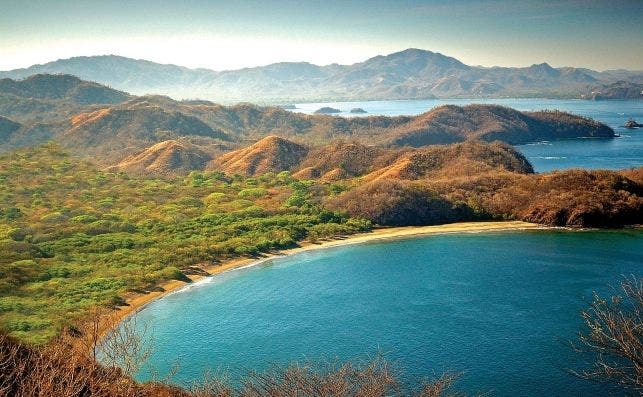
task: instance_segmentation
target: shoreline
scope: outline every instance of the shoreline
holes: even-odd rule
[[[376,228],[369,232],[355,234],[313,243],[305,241],[299,243],[298,247],[266,253],[262,257],[252,258],[235,258],[202,268],[208,275],[189,275],[190,282],[172,280],[159,284],[157,290],[146,293],[128,293],[124,298],[126,306],[121,306],[110,315],[108,323],[101,334],[104,335],[123,321],[141,311],[149,304],[170,294],[189,287],[197,282],[225,272],[255,266],[272,259],[294,255],[299,253],[380,240],[390,240],[409,237],[448,234],[473,233],[497,231],[550,229],[550,227],[528,222],[516,221],[483,221],[479,222],[461,222],[448,224],[428,226],[413,226]]]

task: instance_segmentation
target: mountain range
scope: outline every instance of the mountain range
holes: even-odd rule
[[[392,149],[477,141],[486,142],[500,141],[510,144],[581,137],[614,137],[613,129],[591,119],[555,111],[523,112],[496,105],[441,106],[416,116],[374,116],[347,118],[324,115],[309,115],[291,112],[280,108],[245,104],[228,106],[205,101],[177,101],[165,96],[135,96],[67,75],[35,75],[23,80],[0,79],[0,150],[39,145],[52,140],[73,154],[90,159],[101,167],[115,167],[135,173],[178,174],[197,169],[215,169],[233,173],[253,175],[271,171],[295,171],[314,177],[332,173],[339,175],[361,175],[367,170],[345,166],[356,162],[315,151],[320,147],[344,140],[356,144],[334,148],[339,153],[351,151],[350,156],[363,159],[365,165],[373,158],[383,158],[378,148]],[[326,158],[333,167],[328,170],[312,160]],[[314,154],[305,162],[309,152]],[[258,147],[251,144],[262,142]]]
[[[290,112],[279,107],[242,104],[227,106],[203,100],[178,101],[164,96],[136,96],[68,75],[35,75],[23,80],[0,80],[0,152],[8,152],[0,163],[0,181],[18,175],[20,181],[28,180],[35,172],[47,177],[33,186],[54,187],[52,176],[68,175],[59,182],[75,192],[89,167],[95,174],[85,186],[98,186],[107,178],[127,187],[138,186],[202,186],[205,181],[237,189],[240,180],[254,187],[241,190],[221,208],[235,213],[254,196],[261,214],[265,204],[279,213],[287,206],[317,205],[384,225],[430,224],[463,220],[512,218],[553,225],[582,226],[615,226],[642,222],[641,169],[619,172],[573,170],[536,175],[529,161],[510,144],[581,137],[614,138],[614,130],[591,119],[557,111],[523,112],[497,105],[439,106],[416,116],[372,116],[348,118],[320,114],[310,115]],[[10,194],[5,198],[32,197],[31,190],[21,188]],[[273,191],[274,184],[286,183],[288,192]],[[65,208],[71,202],[67,193],[62,203],[50,208]],[[191,199],[189,205],[204,208],[205,201]],[[253,188],[268,182],[266,190]],[[50,159],[38,164],[40,155]],[[145,188],[135,194],[149,194]],[[40,212],[37,219],[49,219]],[[159,177],[167,181],[157,185]]]
[[[419,99],[467,97],[555,97],[604,99],[643,98],[643,71],[616,70],[599,72],[584,68],[564,67],[555,68],[546,63],[537,64],[527,67],[484,67],[467,65],[452,57],[421,49],[408,49],[384,56],[378,56],[350,65],[335,64],[320,66],[304,62],[283,62],[265,66],[224,71],[193,69],[112,55],[69,58],[21,69],[0,72],[0,78],[22,79],[37,74],[69,74],[137,95],[152,94],[168,95],[176,99],[206,99],[224,103],[241,102],[280,104],[311,101]]]

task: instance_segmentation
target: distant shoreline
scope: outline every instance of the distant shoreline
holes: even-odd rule
[[[125,297],[126,306],[121,306],[111,317],[107,328],[101,333],[105,334],[118,325],[124,320],[134,315],[154,301],[191,285],[195,282],[229,271],[251,266],[257,265],[271,259],[298,254],[304,252],[380,240],[390,240],[398,238],[459,233],[472,233],[498,231],[547,229],[551,227],[520,221],[496,221],[494,222],[462,222],[430,226],[416,226],[381,228],[377,228],[369,232],[345,236],[330,240],[317,243],[301,242],[299,247],[267,253],[261,257],[255,258],[237,258],[224,261],[215,265],[208,266],[203,268],[207,275],[192,275],[188,277],[192,282],[186,282],[174,280],[159,284],[159,290],[143,294],[132,294]]]

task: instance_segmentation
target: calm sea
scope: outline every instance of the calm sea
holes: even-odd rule
[[[622,275],[643,274],[643,231],[567,232],[563,230],[444,235],[337,247],[273,260],[254,267],[225,273],[152,303],[138,315],[137,325],[147,324],[152,333],[155,350],[148,363],[161,375],[178,359],[181,368],[173,381],[184,384],[200,378],[205,370],[227,370],[234,374],[295,361],[365,360],[381,351],[402,373],[406,385],[445,371],[464,372],[455,387],[468,393],[489,393],[496,396],[604,396],[609,389],[572,377],[568,370],[583,368],[583,361],[568,345],[583,325],[579,315],[595,291],[610,293],[609,285],[616,285]],[[140,379],[150,379],[148,367],[139,373]]]
[[[463,105],[475,103],[497,104],[514,108],[523,111],[531,111],[547,109],[551,110],[556,109],[593,118],[612,127],[620,137],[615,139],[580,139],[551,142],[542,142],[518,146],[519,150],[530,160],[537,172],[543,172],[559,169],[577,168],[598,169],[619,169],[643,166],[643,129],[629,130],[622,127],[630,116],[643,124],[643,101],[595,101],[540,99],[453,99],[449,100],[413,100],[391,101],[339,102],[297,104],[295,111],[309,114],[326,105],[343,111],[337,115],[350,117],[354,115],[348,112],[353,108],[361,108],[369,112],[362,116],[375,115],[395,116],[400,115],[416,115],[427,111],[437,106],[448,104]]]

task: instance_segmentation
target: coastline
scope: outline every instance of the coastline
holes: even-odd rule
[[[525,230],[548,229],[549,227],[533,223],[518,221],[484,221],[482,222],[461,222],[449,224],[426,226],[413,226],[376,228],[369,232],[339,237],[316,243],[306,242],[301,242],[298,247],[266,253],[262,257],[254,258],[235,258],[202,268],[208,275],[189,275],[190,282],[172,280],[158,285],[158,290],[142,294],[138,293],[132,293],[124,297],[127,306],[121,306],[110,316],[110,320],[101,334],[104,335],[123,321],[141,310],[154,301],[188,286],[198,281],[229,271],[259,264],[271,259],[316,250],[380,240],[388,240],[407,237],[462,233],[474,233],[494,231]]]
[[[124,296],[127,305],[119,307],[110,317],[108,324],[102,334],[106,333],[127,318],[135,314],[154,301],[188,286],[196,282],[228,271],[256,265],[271,259],[316,250],[380,240],[389,240],[398,238],[456,233],[474,233],[495,231],[545,229],[549,227],[533,223],[518,221],[495,221],[493,222],[461,222],[430,226],[409,226],[376,228],[369,232],[348,235],[314,243],[303,241],[298,247],[267,253],[257,258],[238,258],[230,259],[214,265],[202,267],[208,275],[189,275],[190,282],[174,280],[159,284],[158,290],[142,294],[134,293]]]

